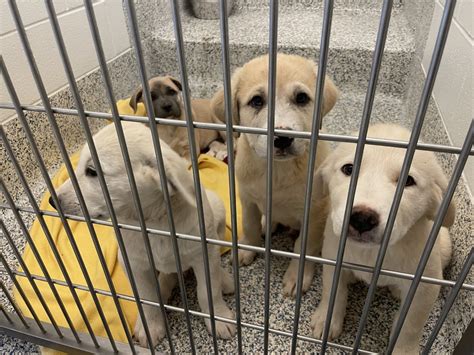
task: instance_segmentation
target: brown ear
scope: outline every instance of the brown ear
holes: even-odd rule
[[[238,68],[232,75],[231,84],[231,100],[232,108],[231,112],[232,116],[232,124],[240,124],[239,112],[237,98],[237,94],[239,85],[241,69],[242,68]],[[224,124],[226,122],[225,115],[225,105],[224,90],[220,89],[213,97],[210,104],[211,106],[211,111],[216,119]]]
[[[322,115],[325,116],[334,106],[336,102],[340,95],[340,94],[339,90],[331,79],[327,75],[325,78],[325,84],[324,89],[323,96]]]
[[[432,201],[429,211],[428,209],[427,217],[432,220],[434,220],[438,211],[442,201],[447,189],[448,182],[446,177],[437,162],[434,163],[436,164],[432,164],[432,172],[434,175],[434,179],[433,188],[431,189],[432,195]],[[455,220],[456,208],[455,204],[453,200],[451,200],[447,211],[443,221],[443,226],[448,227],[452,226]]]
[[[327,175],[329,167],[330,161],[333,161],[328,156],[320,165],[317,169],[314,176],[313,183],[313,188],[314,194],[313,198],[316,200],[321,200],[326,197],[327,197],[329,192],[328,187]]]
[[[168,77],[170,80],[171,81],[175,84],[179,91],[182,91],[182,86],[181,82],[177,79],[171,76],[168,76]]]
[[[138,102],[142,102],[143,101],[142,97],[142,93],[143,91],[141,85],[135,92],[131,98],[130,99],[129,104],[133,109],[136,114]]]

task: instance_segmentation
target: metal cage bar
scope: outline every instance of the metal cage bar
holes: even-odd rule
[[[370,78],[367,90],[359,132],[359,136],[354,157],[353,170],[351,176],[343,219],[342,231],[337,252],[337,262],[334,270],[326,319],[324,326],[322,348],[322,354],[325,353],[336,297],[345,249],[348,233],[351,215],[354,202],[358,179],[364,151],[374,101],[378,78],[382,62],[385,45],[389,27],[393,2],[392,0],[385,0],[383,4],[378,32],[375,47],[371,68]],[[357,352],[358,345],[355,345],[353,352]]]
[[[219,0],[220,8],[220,26],[222,53],[223,81],[225,111],[227,155],[229,187],[231,218],[232,240],[232,260],[235,294],[236,316],[238,354],[242,354],[241,308],[240,303],[240,279],[239,272],[237,215],[236,200],[235,166],[234,145],[234,136],[232,111],[230,63],[229,42],[229,34],[227,10],[229,6],[227,0]]]
[[[305,259],[307,244],[310,213],[311,206],[315,164],[316,164],[317,145],[319,140],[318,132],[322,127],[322,111],[324,86],[328,60],[330,36],[334,3],[334,0],[328,0],[324,2],[324,11],[321,35],[321,41],[318,71],[313,115],[312,128],[309,150],[310,152],[307,171],[305,196],[303,218],[301,233],[301,239],[300,256],[298,268],[295,303],[295,312],[293,324],[293,334],[291,346],[291,354],[294,355],[296,352],[298,328],[299,324],[302,291],[303,277],[305,266]]]

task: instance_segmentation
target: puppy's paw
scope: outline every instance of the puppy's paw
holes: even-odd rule
[[[255,258],[256,254],[256,252],[245,250],[239,249],[238,253],[239,265],[239,266],[243,266],[251,264]]]
[[[231,274],[226,271],[222,269],[222,290],[223,294],[231,294],[235,292],[235,289],[234,280]]]
[[[148,323],[148,325],[152,342],[153,349],[165,336],[166,332],[164,321],[160,318]],[[134,333],[134,337],[138,342],[140,346],[144,347],[148,347],[148,343],[146,334],[145,329],[141,320],[139,316],[135,324]]]
[[[230,323],[218,321],[216,319],[216,334],[218,338],[225,339],[230,339],[235,335],[236,331],[236,326]],[[216,315],[227,318],[231,319],[235,319],[235,315],[233,311],[225,306],[220,309],[216,309]],[[211,327],[210,320],[206,320],[206,324],[209,332],[211,333]]]
[[[313,330],[312,334],[316,339],[321,339],[323,335],[324,328],[327,312],[327,307],[318,307],[314,313],[311,320],[311,326]],[[330,327],[328,336],[328,340],[330,341],[336,338],[341,334],[342,330],[342,321],[337,318],[338,317],[333,317]]]
[[[218,159],[219,160],[223,161],[227,156],[227,150],[226,145],[217,141],[215,141],[210,144],[208,152],[205,154],[207,154]]]
[[[283,292],[284,296],[294,298],[296,297],[296,293],[298,272],[298,260],[292,260],[283,278]],[[310,288],[314,274],[314,264],[306,263],[304,272],[303,276],[302,291],[304,293]]]

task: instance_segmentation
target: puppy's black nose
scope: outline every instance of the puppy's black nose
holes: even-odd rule
[[[366,208],[360,208],[362,209],[355,208],[350,218],[350,225],[356,230],[360,233],[366,232],[371,230],[379,224],[379,215],[374,211],[370,209]]]
[[[172,107],[172,105],[163,105],[162,108],[164,111],[169,112],[171,111]]]
[[[51,195],[49,199],[49,203],[55,210],[56,208],[56,207],[54,203],[54,200],[53,200]]]
[[[294,138],[288,137],[275,137],[274,142],[274,146],[275,148],[284,149],[290,147],[294,140]]]

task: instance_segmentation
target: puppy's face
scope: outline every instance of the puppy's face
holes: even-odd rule
[[[367,246],[380,244],[394,196],[405,154],[405,149],[366,145],[359,176],[348,233],[348,238],[353,241]],[[400,241],[414,225],[422,218],[433,219],[441,202],[442,197],[447,185],[446,179],[433,153],[424,151],[417,151],[414,158],[409,174],[390,240],[391,245]],[[328,191],[331,202],[331,211],[332,229],[337,236],[341,233],[347,196],[353,167],[353,162],[356,144],[341,144],[325,161],[318,171],[317,176],[320,181],[320,189]],[[408,140],[410,135],[408,131],[397,126],[387,125],[377,125],[369,129],[369,136],[374,137],[401,140]],[[449,226],[453,223],[455,210],[452,203],[443,224]]]
[[[311,131],[316,81],[316,67],[314,63],[302,57],[283,54],[279,54],[277,58],[276,92],[275,103],[275,128],[280,129],[300,131]],[[232,78],[233,117],[234,123],[257,128],[267,128],[268,116],[268,56],[263,56],[249,62],[235,72]],[[275,137],[274,144],[275,159],[291,159],[303,155],[306,151],[309,143],[307,139],[284,137]],[[322,112],[324,116],[333,106],[338,96],[338,90],[327,76],[325,83]],[[245,134],[247,141],[258,157],[265,158],[267,150],[267,135]],[[221,121],[225,121],[223,91],[217,93],[210,103],[214,113]]]
[[[150,93],[152,99],[155,116],[161,118],[180,117],[182,112],[182,100],[181,95],[182,87],[180,82],[176,79],[170,76],[164,77],[156,77],[149,80]],[[130,105],[136,112],[138,102],[143,102],[143,91],[141,86],[130,99]]]
[[[165,214],[165,208],[160,178],[158,171],[149,129],[145,125],[124,122],[123,126],[133,171],[141,202],[146,218],[151,217],[151,215],[160,216]],[[108,125],[93,137],[98,153],[107,186],[115,212],[119,217],[132,218],[137,215],[125,166],[120,151],[120,147],[114,125]],[[90,214],[92,218],[103,218],[107,219],[109,215],[97,174],[97,170],[93,163],[89,149],[87,145],[82,149],[79,162],[75,171],[82,193]],[[161,142],[163,157],[168,180],[168,189],[172,197],[177,196],[191,204],[195,204],[191,177],[188,173],[186,162],[181,158],[165,143]],[[68,180],[56,190],[61,204],[65,213],[77,215],[83,214],[71,182]]]

